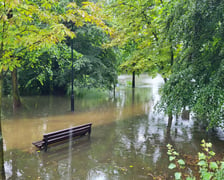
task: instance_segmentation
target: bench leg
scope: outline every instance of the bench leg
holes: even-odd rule
[[[44,146],[44,151],[47,152],[47,145]]]
[[[89,129],[88,133],[88,137],[90,140],[91,129]]]
[[[45,142],[44,145],[44,151],[47,152],[47,149],[48,143],[47,139],[43,141]]]

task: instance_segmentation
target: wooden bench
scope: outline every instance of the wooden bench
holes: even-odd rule
[[[32,144],[36,146],[36,147],[40,149],[45,149],[43,150],[47,151],[48,145],[49,145],[62,142],[70,139],[77,138],[81,137],[87,134],[87,132],[89,137],[91,133],[91,129],[92,123],[87,123],[89,124],[86,124],[74,127],[61,130],[49,133],[43,135],[43,140],[34,142]]]

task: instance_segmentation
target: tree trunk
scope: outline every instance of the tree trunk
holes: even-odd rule
[[[4,165],[4,159],[3,142],[3,138],[2,127],[2,123],[1,119],[2,120],[1,116],[2,108],[2,98],[3,82],[3,70],[0,70],[0,178],[2,178],[2,180],[5,180],[6,179]],[[2,59],[4,51],[3,52],[4,43],[3,38],[4,40],[5,24],[6,23],[3,19],[2,28],[1,34],[2,38],[1,36],[0,51],[0,61],[2,61]],[[4,2],[4,6],[5,8],[5,4]]]
[[[132,76],[132,88],[135,88],[135,71],[133,71]]]
[[[135,88],[132,88],[132,103],[134,106],[135,102]]]
[[[4,158],[3,143],[3,138],[1,122],[1,117],[2,101],[2,91],[3,79],[3,75],[1,71],[0,76],[0,178],[2,178],[4,180],[6,179],[5,175],[4,164]]]
[[[171,128],[172,124],[173,117],[171,112],[168,116],[168,121],[167,130],[167,134],[171,134],[170,133]]]
[[[116,84],[114,82],[113,87],[113,96],[115,100],[116,92]]]
[[[15,109],[21,106],[21,103],[19,93],[18,87],[17,76],[17,70],[15,67],[14,69],[11,73],[12,79],[12,86],[13,102],[13,109]]]
[[[171,66],[173,66],[174,60],[174,55],[173,48],[172,44],[170,48],[171,56]],[[171,41],[171,43],[172,43],[172,42]]]

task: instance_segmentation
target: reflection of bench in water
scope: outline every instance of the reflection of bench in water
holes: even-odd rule
[[[43,140],[31,143],[34,145],[38,148],[41,149],[45,149],[45,151],[47,150],[48,146],[49,145],[57,143],[60,143],[70,139],[77,138],[81,137],[87,134],[87,132],[90,137],[91,129],[91,127],[92,123],[87,123],[89,124],[86,124],[62,130],[53,132],[46,134],[43,135]]]
[[[37,156],[41,163],[45,165],[43,166],[52,166],[56,165],[56,166],[60,163],[68,163],[68,159],[72,161],[74,164],[78,163],[78,164],[86,162],[89,157],[87,155],[89,150],[90,152],[91,150],[91,142],[90,140],[86,140],[86,138],[80,138],[79,141],[74,141],[71,143],[61,144],[57,146],[54,146],[54,148],[49,148],[47,152],[40,152],[36,153]],[[77,159],[81,159],[85,160],[83,162],[77,161]]]

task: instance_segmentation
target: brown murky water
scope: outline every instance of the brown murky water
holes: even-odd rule
[[[215,134],[211,135],[200,129],[195,124],[192,118],[188,120],[184,120],[180,118],[174,119],[171,128],[167,128],[168,122],[168,118],[162,114],[158,114],[153,111],[154,103],[159,100],[158,89],[162,83],[162,79],[159,77],[152,79],[146,75],[142,75],[137,78],[137,86],[134,91],[127,85],[132,77],[124,75],[119,77],[119,85],[116,89],[116,95],[114,99],[110,94],[93,98],[95,94],[75,100],[75,113],[69,112],[70,106],[70,101],[69,97],[56,97],[52,96],[40,97],[23,97],[23,108],[16,112],[11,112],[11,104],[5,99],[3,114],[3,125],[5,168],[7,179],[42,179],[46,180],[63,179],[97,180],[118,179],[153,179],[153,177],[161,175],[168,179],[172,179],[168,172],[168,159],[166,153],[166,143],[172,143],[178,151],[189,154],[195,154],[200,148],[200,142],[203,138],[212,142],[214,146],[215,151],[221,153],[224,147],[223,137],[222,134]],[[68,143],[58,146],[49,148],[48,152],[38,152],[31,143],[41,139],[44,133],[62,129],[90,122],[93,122],[92,132],[90,140],[83,138],[77,141]]]

